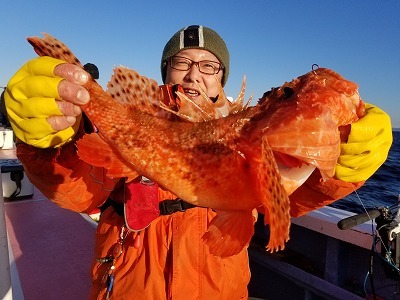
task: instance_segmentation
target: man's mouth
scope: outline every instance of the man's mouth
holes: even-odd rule
[[[196,90],[192,89],[184,89],[184,91],[185,95],[192,98],[197,97],[200,95],[200,92]]]

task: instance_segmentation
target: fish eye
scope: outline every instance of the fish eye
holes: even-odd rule
[[[294,89],[290,87],[284,87],[283,90],[283,98],[287,99],[291,97],[294,93]]]

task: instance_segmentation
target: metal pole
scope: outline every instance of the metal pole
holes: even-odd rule
[[[2,187],[2,179],[0,173],[0,299],[12,299],[12,290],[10,270],[9,255],[8,247],[7,232],[5,218],[5,214],[4,201]]]

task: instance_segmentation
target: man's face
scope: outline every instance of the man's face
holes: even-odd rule
[[[216,97],[219,93],[219,89],[218,82],[221,82],[223,74],[223,70],[220,70],[216,75],[212,75],[201,73],[196,65],[192,65],[190,69],[186,71],[172,69],[168,62],[167,66],[165,84],[172,84],[170,85],[180,84],[183,88],[186,96],[196,102],[196,99],[201,97],[197,84],[202,88],[209,97]],[[215,55],[208,51],[200,49],[185,49],[176,54],[177,56],[184,57],[196,62],[207,60],[210,61],[219,62]]]

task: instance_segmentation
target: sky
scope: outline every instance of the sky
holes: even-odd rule
[[[390,114],[393,127],[400,128],[400,102],[396,89],[400,84],[400,0],[328,0],[230,1],[205,0],[199,1],[158,1],[124,0],[104,1],[100,0],[38,1],[5,0],[2,6],[2,16],[0,20],[1,53],[0,66],[0,86],[4,87],[12,75],[27,61],[37,56],[25,39],[29,36],[40,36],[44,32],[49,33],[66,44],[83,63],[90,62],[96,64],[101,72],[99,82],[104,88],[111,76],[113,67],[122,65],[138,71],[142,75],[154,79],[161,84],[160,59],[164,45],[176,31],[189,25],[202,25],[215,29],[224,39],[230,52],[230,73],[225,92],[236,99],[244,75],[247,79],[246,98],[253,96],[253,104],[265,92],[310,71],[313,64],[332,69],[359,85],[359,92],[364,101],[378,106]]]

